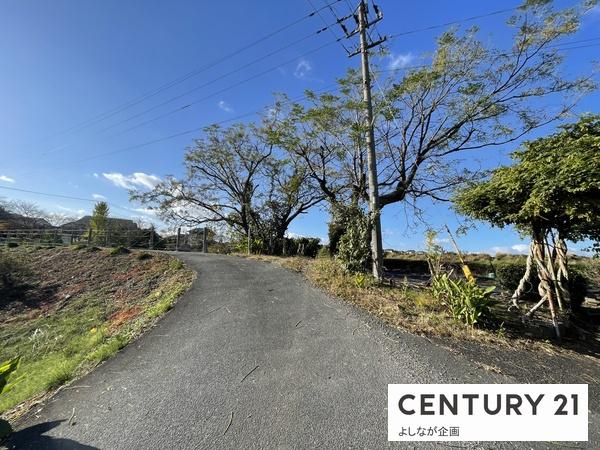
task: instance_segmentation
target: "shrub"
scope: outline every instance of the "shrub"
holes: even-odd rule
[[[368,266],[371,259],[371,251],[369,246],[370,240],[369,230],[370,230],[368,217],[356,207],[356,214],[348,219],[345,232],[339,241],[337,249],[337,257],[346,270],[353,272],[358,272],[365,271]]]
[[[87,247],[87,245],[82,243],[80,243],[72,246],[72,249],[76,251],[86,249]]]
[[[7,245],[8,248],[15,248],[19,246],[19,244],[15,242],[8,242]]]
[[[491,295],[496,287],[481,288],[474,283],[471,283],[461,279],[454,280],[447,274],[443,274],[437,276],[432,279],[432,294],[447,307],[454,320],[462,322],[469,326],[473,326],[486,318],[490,318],[490,306],[493,302]]]
[[[502,288],[510,293],[515,291],[526,270],[526,265],[524,261],[504,261],[498,262],[494,265],[497,282]],[[581,267],[575,266],[569,266],[569,283],[568,287],[570,292],[572,308],[576,309],[584,301],[588,288],[588,280],[589,272]],[[523,296],[532,300],[539,300],[538,288],[539,280],[535,266],[534,266],[529,284],[529,288]]]
[[[136,259],[140,261],[151,259],[153,256],[152,254],[145,252],[141,252],[137,254]]]
[[[130,253],[130,250],[123,246],[116,246],[118,247],[111,248],[108,252],[110,256],[114,256],[128,254]]]
[[[317,258],[325,258],[330,256],[330,251],[328,246],[321,246],[317,254]]]
[[[169,262],[169,268],[173,270],[179,270],[183,268],[184,266],[182,262],[178,259],[171,259]]]
[[[13,257],[10,253],[4,252],[0,252],[0,288],[5,288],[9,289],[15,286],[15,284],[18,278],[29,273],[29,268],[22,262]]]
[[[513,292],[518,287],[519,283],[525,272],[526,268],[525,262],[503,261],[495,263],[494,267],[497,281],[502,288],[503,289],[509,292]],[[537,293],[537,285],[539,281],[535,272],[535,266],[532,275],[532,293]]]
[[[285,252],[284,256],[303,256],[312,258],[316,257],[321,247],[319,238],[305,237],[298,237],[294,238],[285,238]],[[281,250],[283,254],[283,247]]]

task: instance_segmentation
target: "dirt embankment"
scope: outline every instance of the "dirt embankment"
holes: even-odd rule
[[[0,361],[21,356],[21,363],[13,378],[25,375],[10,392],[0,394],[0,412],[11,418],[17,416],[64,384],[88,371],[138,336],[170,308],[179,296],[188,289],[195,275],[178,260],[166,254],[81,248],[34,249],[36,248],[2,249],[23,268],[15,277],[14,286],[0,288]]]

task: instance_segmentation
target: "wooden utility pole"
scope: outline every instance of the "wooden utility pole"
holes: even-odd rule
[[[366,115],[365,125],[366,129],[369,199],[369,212],[371,223],[371,238],[372,272],[377,281],[382,279],[383,254],[378,186],[377,165],[374,132],[374,125],[371,92],[371,80],[369,62],[369,49],[378,46],[387,39],[384,37],[374,42],[369,42],[367,35],[368,28],[381,20],[383,16],[378,8],[376,9],[377,17],[369,23],[366,1],[361,0],[358,9],[358,29],[347,37],[358,32],[360,39],[360,46],[357,51],[348,55],[351,57],[360,53],[363,83],[363,100],[365,105]]]

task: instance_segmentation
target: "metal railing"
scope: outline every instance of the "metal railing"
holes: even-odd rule
[[[188,233],[182,233],[180,228],[175,235],[160,236],[152,229],[110,229],[99,231],[88,229],[81,229],[77,230],[57,228],[49,228],[47,229],[16,229],[0,230],[0,246],[8,246],[15,245],[49,247],[60,246],[81,245],[101,247],[115,247],[120,246],[131,248],[178,251],[206,251],[207,243],[204,234],[196,232]]]

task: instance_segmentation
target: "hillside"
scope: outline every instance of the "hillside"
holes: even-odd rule
[[[21,356],[21,364],[15,376],[26,375],[11,391],[0,396],[0,413],[21,405],[11,416],[27,410],[32,400],[41,398],[70,380],[88,371],[100,362],[116,352],[137,336],[172,306],[173,302],[189,287],[194,277],[194,272],[184,267],[180,261],[165,254],[133,253],[73,247],[69,248],[29,249],[20,247],[0,251],[0,258],[20,263],[22,270],[14,277],[15,285],[9,288],[0,282],[0,361]]]
[[[4,208],[0,207],[0,230],[6,230],[28,228],[54,228],[46,219],[40,218],[31,218],[6,211]]]

